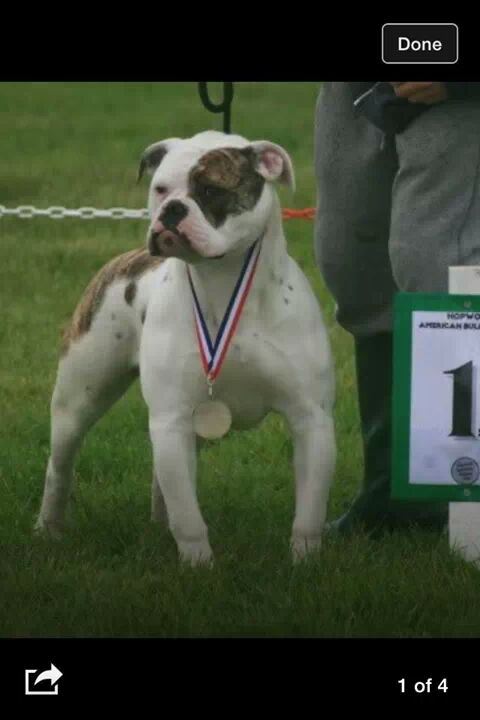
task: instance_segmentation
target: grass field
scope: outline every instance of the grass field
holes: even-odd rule
[[[49,405],[56,369],[60,332],[92,273],[115,254],[144,244],[144,221],[17,219],[0,217],[0,407],[0,636],[389,636],[478,636],[480,632],[480,574],[450,554],[446,537],[419,532],[392,535],[379,542],[361,535],[349,540],[326,538],[321,555],[302,565],[291,567],[288,543],[293,507],[292,446],[282,420],[272,416],[258,430],[232,436],[202,451],[199,473],[200,500],[217,560],[214,570],[179,568],[173,538],[149,523],[151,464],[146,411],[136,386],[89,435],[78,461],[67,536],[61,545],[32,537],[32,528],[39,505],[49,448]],[[195,84],[0,84],[0,205],[144,207],[147,187],[135,185],[137,163],[144,146],[168,136],[187,136],[210,126],[220,129],[221,121],[201,108]],[[298,191],[295,199],[282,198],[290,207],[314,206],[313,120],[318,84],[238,84],[233,112],[233,129],[253,139],[267,138],[286,146],[296,165]],[[290,251],[306,272],[322,303],[336,358],[338,463],[328,516],[342,512],[354,495],[362,466],[351,340],[335,323],[333,304],[314,266],[311,221],[295,220],[287,224]]]

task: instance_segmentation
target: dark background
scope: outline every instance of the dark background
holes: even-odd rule
[[[137,640],[133,639],[101,640],[35,640],[0,640],[0,690],[4,704],[7,700],[20,701],[27,711],[36,713],[40,706],[50,713],[55,708],[95,708],[98,701],[106,701],[112,708],[132,701],[140,708],[149,705],[156,715],[163,716],[168,712],[183,713],[187,705],[194,704],[195,712],[210,717],[213,711],[220,711],[223,717],[256,715],[264,708],[270,717],[278,707],[286,714],[301,715],[310,704],[309,717],[320,718],[332,713],[358,712],[358,708],[388,712],[414,706],[423,713],[433,706],[462,708],[477,698],[477,665],[474,660],[477,640],[364,640],[360,639],[274,640]],[[58,697],[24,696],[24,669],[49,669],[52,661],[65,676],[60,678]],[[416,681],[424,681],[433,678],[432,692],[419,695],[412,690]],[[409,691],[402,695],[398,681],[404,677]],[[447,677],[448,692],[438,691],[437,685]]]
[[[383,64],[381,57],[381,30],[384,23],[449,22],[458,24],[460,55],[456,65],[407,65],[408,75],[414,80],[476,80],[478,76],[478,24],[470,13],[449,12],[446,17],[410,12],[405,5],[387,12],[381,7],[376,12],[367,6],[351,8],[342,3],[334,11],[322,5],[280,5],[263,9],[258,5],[224,3],[218,5],[204,4],[181,9],[175,6],[138,7],[118,6],[103,15],[100,6],[93,12],[86,6],[72,6],[63,12],[46,14],[45,9],[31,9],[16,18],[12,6],[2,11],[2,27],[0,31],[0,80],[53,80],[220,81],[281,81],[364,80],[370,77],[376,80],[392,80],[392,70],[398,74],[402,67]]]

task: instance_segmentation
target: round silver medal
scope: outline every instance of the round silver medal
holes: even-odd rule
[[[193,424],[195,433],[205,439],[217,439],[223,437],[230,429],[232,422],[232,417],[229,408],[222,402],[214,400],[209,400],[198,405],[193,414]]]

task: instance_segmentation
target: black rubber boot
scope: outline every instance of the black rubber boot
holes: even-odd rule
[[[362,489],[348,512],[326,527],[346,535],[357,527],[373,534],[414,526],[442,531],[448,521],[448,504],[441,503],[390,500],[391,461],[391,424],[393,349],[393,337],[391,333],[384,333],[367,338],[355,339],[355,348],[358,394],[364,452],[364,476]]]

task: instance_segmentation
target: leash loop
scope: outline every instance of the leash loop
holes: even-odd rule
[[[198,90],[202,103],[207,110],[212,113],[223,113],[223,131],[227,134],[231,134],[231,109],[234,93],[233,82],[223,82],[223,97],[220,103],[214,103],[210,98],[208,91],[208,82],[198,82]]]

